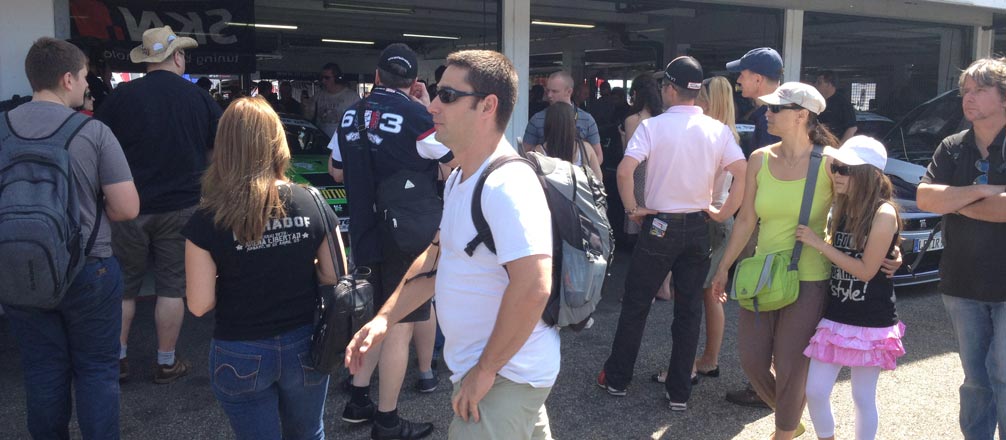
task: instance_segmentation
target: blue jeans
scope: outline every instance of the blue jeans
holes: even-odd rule
[[[78,423],[84,439],[119,439],[120,391],[118,377],[119,336],[121,327],[122,275],[117,260],[110,256],[87,264],[73,281],[64,298],[55,309],[46,311],[13,307],[6,308],[11,330],[20,350],[25,382],[28,430],[34,439],[69,439],[68,427],[72,411],[71,386],[76,389],[75,398]]]
[[[942,295],[943,301],[951,319],[958,342],[960,356],[966,379],[960,389],[960,426],[966,440],[992,440],[998,423],[1001,432],[1006,431],[1006,302],[987,302]]]
[[[324,439],[323,420],[324,405],[330,376],[317,372],[311,365],[310,353],[312,325],[307,325],[274,337],[248,341],[229,341],[213,339],[210,345],[209,361],[211,384],[215,395],[228,417],[237,439]]]
[[[697,349],[703,310],[703,283],[710,266],[710,242],[708,217],[701,213],[685,219],[668,219],[666,233],[662,238],[650,234],[653,217],[649,215],[644,222],[629,265],[621,311],[610,355],[604,366],[607,384],[618,389],[625,389],[631,380],[642,339],[647,317],[653,300],[668,272],[673,271],[673,283],[675,295],[670,336],[673,343],[665,386],[671,401],[681,403],[689,401],[691,390],[691,373]]]

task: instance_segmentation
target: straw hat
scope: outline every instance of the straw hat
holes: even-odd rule
[[[178,49],[196,48],[198,44],[194,39],[187,37],[178,37],[172,30],[170,26],[166,26],[159,28],[154,28],[144,31],[141,45],[131,50],[130,55],[130,60],[134,63],[158,63],[164,61]]]

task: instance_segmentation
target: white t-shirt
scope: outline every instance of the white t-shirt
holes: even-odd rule
[[[706,209],[722,187],[716,188],[714,182],[717,174],[736,161],[744,159],[743,153],[737,144],[731,131],[725,124],[703,114],[701,108],[696,106],[673,106],[662,114],[642,121],[629,142],[625,155],[641,162],[646,159],[645,207],[661,212],[693,212]]]
[[[471,214],[473,191],[481,173],[492,160],[505,154],[514,154],[514,150],[504,139],[489,159],[471,176],[460,183],[460,169],[456,169],[447,180],[440,236],[442,250],[436,278],[436,305],[439,322],[445,336],[444,359],[453,374],[450,381],[457,383],[477,363],[491,335],[509,279],[503,264],[531,255],[552,255],[551,218],[540,182],[531,167],[516,163],[507,164],[493,172],[486,181],[481,198],[484,215],[491,229],[497,252],[496,256],[480,244],[471,257],[465,253],[465,246],[477,235]],[[560,366],[560,340],[557,328],[549,327],[539,319],[527,341],[498,374],[516,383],[525,383],[537,388],[553,386]]]

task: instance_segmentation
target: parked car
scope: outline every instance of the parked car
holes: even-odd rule
[[[894,125],[894,121],[884,116],[875,113],[862,111],[856,111],[857,130],[855,134],[869,136],[879,139],[890,131]]]
[[[943,93],[913,109],[903,118],[883,137],[882,141],[887,148],[890,157],[924,166],[928,165],[936,148],[944,138],[969,128],[970,124],[963,115],[962,101],[957,88]]]
[[[288,114],[281,114],[280,118],[286,132],[287,140],[291,153],[291,166],[287,176],[294,182],[311,186],[318,189],[339,218],[340,228],[343,232],[348,232],[349,219],[348,214],[348,206],[345,187],[334,180],[328,173],[328,164],[331,152],[328,148],[330,138],[312,123],[297,116]]]
[[[896,273],[893,280],[896,287],[939,281],[939,261],[943,247],[942,232],[936,233],[918,265],[909,272],[909,266],[914,263],[934,228],[941,221],[941,215],[920,210],[916,203],[917,187],[926,169],[919,165],[888,157],[885,172],[893,183],[895,195],[903,225],[900,235],[902,239],[900,246],[904,263]]]

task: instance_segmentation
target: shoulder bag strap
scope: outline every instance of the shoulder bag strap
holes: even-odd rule
[[[801,205],[799,217],[799,225],[808,225],[817,181],[819,174],[822,158],[823,147],[819,145],[814,145],[810,157],[808,169]],[[792,254],[791,261],[788,270],[797,270],[803,246],[802,242],[796,241]]]
[[[337,279],[348,274],[347,268],[343,266],[341,255],[336,248],[336,241],[332,232],[334,227],[331,223],[331,216],[333,214],[319,191],[313,187],[306,187],[307,191],[311,194],[319,211],[323,224],[331,256],[336,273]]]

